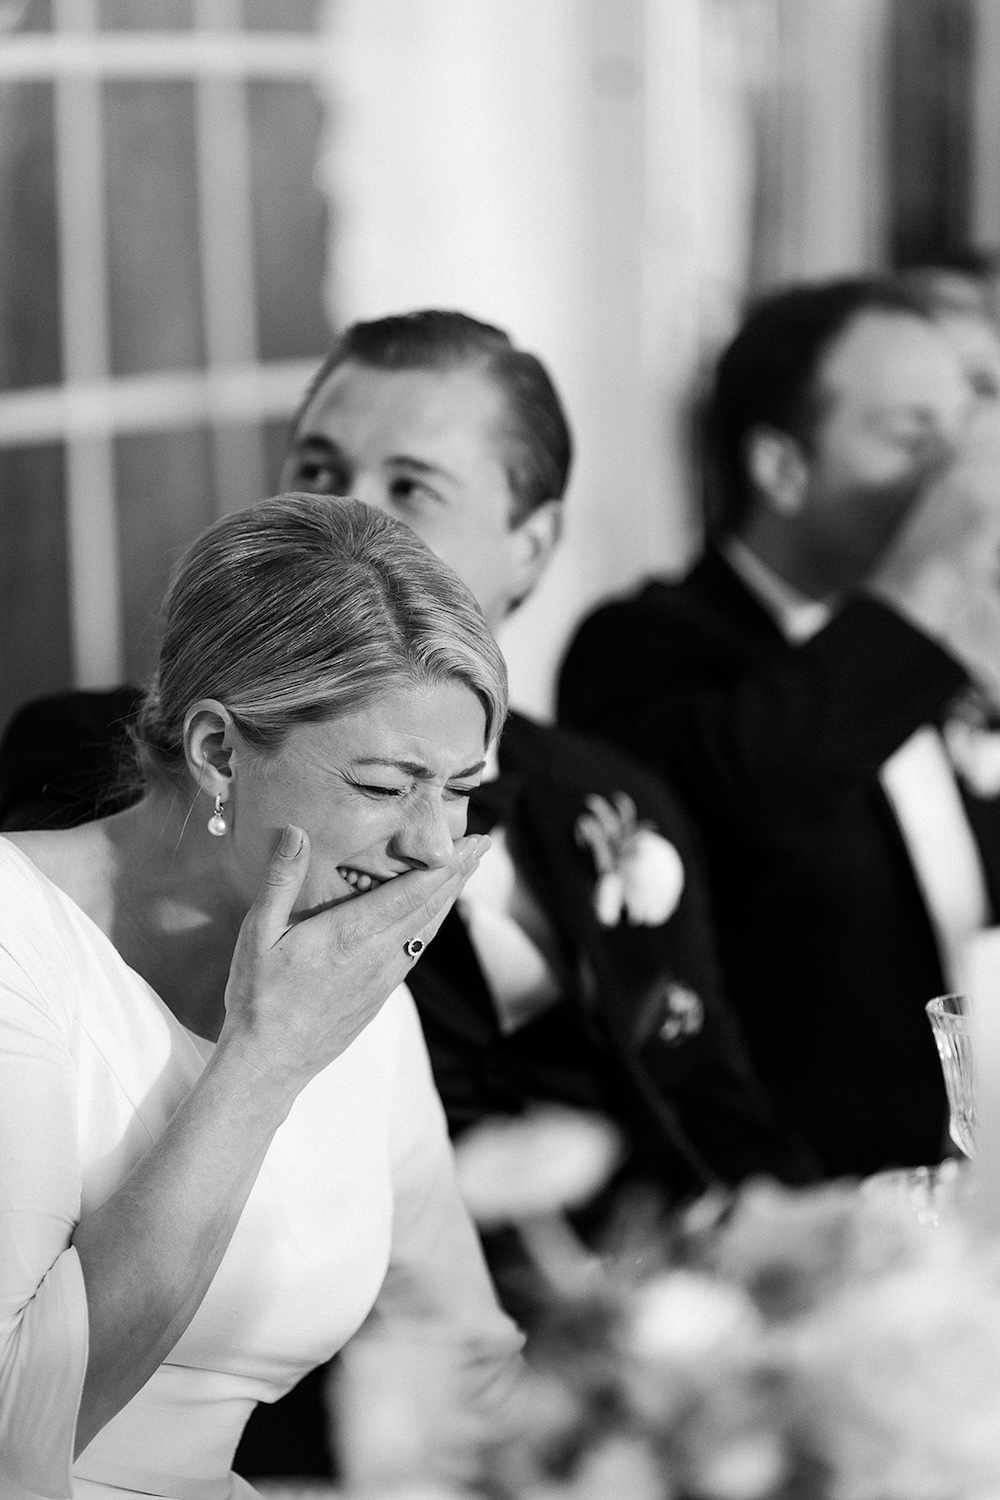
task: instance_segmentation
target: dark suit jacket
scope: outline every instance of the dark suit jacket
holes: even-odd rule
[[[680,584],[651,583],[631,598],[599,608],[581,627],[566,657],[560,683],[560,716],[617,742],[673,781],[698,820],[707,850],[726,984],[769,1092],[835,1174],[938,1159],[946,1117],[942,1080],[923,1006],[944,984],[936,942],[899,828],[877,778],[881,763],[922,724],[939,722],[967,678],[953,658],[886,608],[862,597],[851,599],[807,645],[791,646],[719,554],[710,552]],[[990,897],[996,910],[999,812],[994,804],[969,802],[970,819],[979,839]]]
[[[0,737],[0,830],[67,827],[112,812],[135,798],[139,789],[128,749],[126,726],[142,695],[138,688],[126,686],[107,691],[70,691],[30,701],[15,713]]]

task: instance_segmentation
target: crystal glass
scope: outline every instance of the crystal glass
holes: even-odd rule
[[[957,994],[946,994],[927,1002],[926,1010],[934,1035],[943,1072],[950,1112],[950,1135],[956,1146],[968,1157],[974,1156],[976,1114],[975,1099],[975,1076],[970,1018],[965,998]]]
[[[862,1195],[870,1201],[888,1207],[905,1208],[919,1224],[934,1227],[951,1218],[971,1202],[975,1185],[969,1174],[969,1163],[949,1158],[936,1165],[884,1170],[864,1179],[860,1185]]]

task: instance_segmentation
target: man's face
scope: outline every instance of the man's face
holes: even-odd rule
[[[383,370],[350,360],[335,368],[310,403],[298,425],[280,480],[284,490],[355,497],[403,520],[473,591],[492,629],[496,630],[514,601],[527,592],[533,580],[526,574],[525,528],[510,526],[515,501],[503,462],[503,401],[494,384],[473,365],[445,370]]]
[[[802,542],[818,566],[823,561],[833,573],[845,578],[866,572],[882,552],[918,494],[954,454],[967,425],[973,404],[970,386],[955,351],[929,322],[908,313],[869,311],[856,317],[829,351],[818,372],[819,414],[806,454],[806,481],[797,520]]]
[[[980,407],[995,407],[1000,400],[1000,334],[991,319],[977,312],[947,311],[935,317],[936,325],[958,355],[972,390]]]

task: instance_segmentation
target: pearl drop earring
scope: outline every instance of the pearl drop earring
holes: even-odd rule
[[[223,837],[227,832],[227,825],[224,814],[224,802],[221,794],[217,794],[215,798],[214,811],[207,823],[209,833],[217,837]]]

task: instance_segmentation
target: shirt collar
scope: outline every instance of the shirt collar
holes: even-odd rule
[[[499,738],[488,749],[485,759],[485,764],[482,776],[483,783],[490,782],[495,780],[500,776],[499,757]]]
[[[834,612],[835,601],[810,598],[790,584],[766,564],[739,538],[732,536],[721,541],[720,549],[730,565],[750,591],[773,618],[787,640],[796,644],[805,643],[826,626]]]

